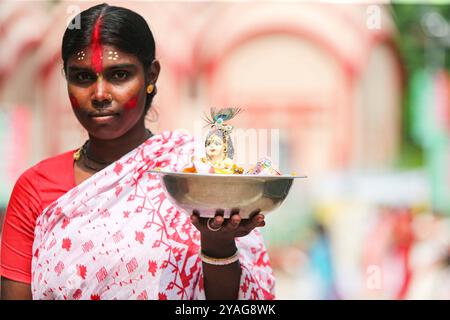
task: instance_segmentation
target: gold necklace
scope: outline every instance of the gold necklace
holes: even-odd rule
[[[81,159],[83,160],[83,165],[87,168],[96,172],[101,170],[105,168],[115,161],[107,162],[102,160],[98,160],[89,155],[88,152],[89,139],[85,141],[85,142],[73,155],[74,160],[77,161]],[[153,133],[148,129],[146,129],[148,134],[146,140],[153,136]],[[97,165],[91,165],[93,164],[99,164]]]

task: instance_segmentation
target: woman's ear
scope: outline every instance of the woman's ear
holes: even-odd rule
[[[156,60],[153,60],[150,66],[147,70],[147,79],[148,83],[150,83],[155,84],[158,78],[160,71],[160,65],[159,61],[155,59]]]

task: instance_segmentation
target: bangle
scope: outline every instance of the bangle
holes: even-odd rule
[[[207,256],[206,255],[202,253],[201,248],[199,251],[199,256],[201,260],[205,263],[213,265],[222,266],[231,264],[239,260],[238,249],[231,257],[225,258],[215,258]]]

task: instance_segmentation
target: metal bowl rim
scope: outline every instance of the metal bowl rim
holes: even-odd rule
[[[264,175],[242,174],[213,174],[215,173],[207,174],[192,173],[182,172],[175,172],[156,170],[147,170],[147,172],[162,175],[180,176],[191,177],[216,177],[239,178],[244,178],[242,177],[249,178],[260,179],[262,178],[267,179],[265,178],[272,179],[284,179],[282,178],[290,179],[303,178],[307,178],[307,176],[281,175]]]

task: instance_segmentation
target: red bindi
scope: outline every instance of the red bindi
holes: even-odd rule
[[[101,73],[102,71],[102,48],[100,39],[101,27],[101,17],[99,17],[96,22],[94,26],[92,35],[90,49],[91,47],[91,61],[93,68],[96,73]]]
[[[79,104],[77,100],[73,95],[69,95],[70,103],[71,101],[72,108],[79,108]]]
[[[130,99],[130,100],[125,103],[124,108],[127,109],[133,109],[135,108],[137,104],[138,98],[139,97],[135,96],[134,97]]]

